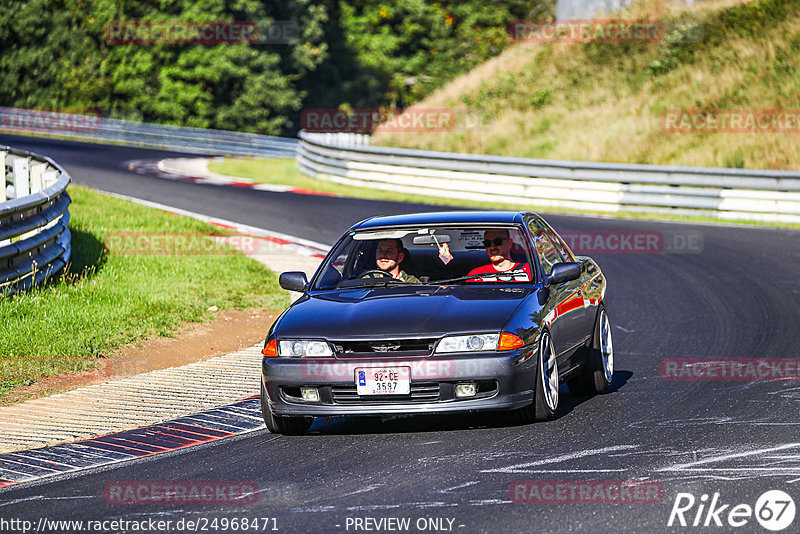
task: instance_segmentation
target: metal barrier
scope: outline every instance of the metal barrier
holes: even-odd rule
[[[216,155],[282,157],[295,157],[296,139],[230,131],[165,125],[106,118],[91,114],[75,114],[52,111],[30,110],[0,107],[0,130],[25,133],[31,132],[134,145],[150,146],[185,152]]]
[[[529,205],[541,208],[569,208],[587,211],[615,212],[620,211],[660,214],[704,215],[722,219],[800,223],[800,172],[673,166],[577,162],[439,152],[352,144],[351,134],[323,134],[300,131],[297,159],[300,170],[309,175],[343,184],[431,196]]]
[[[0,145],[0,171],[2,175],[0,195],[0,295],[6,295],[26,289],[51,277],[63,269],[69,260],[71,252],[68,208],[71,200],[66,190],[71,178],[59,165],[49,158]]]

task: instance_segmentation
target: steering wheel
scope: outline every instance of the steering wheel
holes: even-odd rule
[[[368,276],[369,275],[374,274],[378,274],[382,276],[383,277],[394,278],[391,274],[385,271],[378,269],[374,269],[363,272],[359,277],[360,278],[367,278]]]

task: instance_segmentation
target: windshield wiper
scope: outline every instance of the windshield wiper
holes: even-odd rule
[[[355,288],[378,287],[386,287],[400,285],[412,285],[411,283],[399,279],[389,278],[375,278],[371,279],[356,279],[344,280],[338,283],[336,287],[339,288]],[[365,280],[371,280],[368,282]]]
[[[460,282],[468,280],[475,280],[491,278],[498,279],[501,274],[489,273],[482,273],[484,274],[469,275],[450,279],[438,280],[433,280],[428,283],[430,285],[436,285],[440,284],[449,283]]]

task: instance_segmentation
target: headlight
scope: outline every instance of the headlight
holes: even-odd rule
[[[442,339],[436,347],[435,353],[468,352],[489,351],[496,350],[499,338],[499,334],[473,334],[475,335],[455,336],[449,336]]]
[[[278,355],[282,357],[317,357],[332,356],[333,354],[329,344],[323,341],[291,340],[280,340],[278,344]]]

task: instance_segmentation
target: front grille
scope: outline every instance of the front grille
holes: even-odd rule
[[[412,383],[410,387],[410,395],[378,395],[358,396],[356,385],[339,385],[331,386],[332,399],[335,404],[383,404],[400,403],[398,404],[437,402],[440,400],[440,388],[439,383],[433,382],[429,383]]]
[[[339,355],[347,356],[384,354],[388,356],[400,356],[404,357],[415,356],[427,356],[432,354],[437,338],[416,338],[414,339],[399,339],[356,341],[333,341],[334,348]]]

